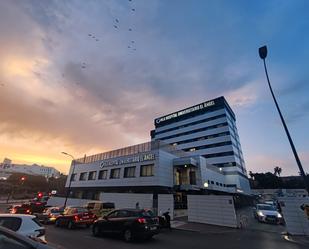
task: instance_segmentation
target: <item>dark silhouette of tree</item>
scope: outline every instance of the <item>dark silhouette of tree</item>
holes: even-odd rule
[[[280,177],[282,170],[282,168],[277,166],[274,168],[274,175],[278,175]]]

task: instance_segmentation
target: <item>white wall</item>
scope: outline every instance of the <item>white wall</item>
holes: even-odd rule
[[[309,214],[307,215],[304,210],[300,209],[303,204],[307,204],[309,207],[309,197],[280,197],[282,198],[278,198],[283,214],[286,224],[287,232],[293,235],[309,235]]]
[[[205,195],[188,195],[188,221],[192,222],[196,222],[209,224],[222,226],[233,227],[237,228],[237,222],[233,199],[232,196],[227,196]]]
[[[66,206],[83,206],[89,202],[93,201],[94,200],[82,199],[68,198]],[[47,205],[52,206],[64,206],[65,198],[63,197],[52,197],[48,200]]]
[[[161,215],[169,209],[170,214],[172,221],[174,217],[174,198],[172,194],[159,194],[158,197],[158,215]]]
[[[111,202],[115,203],[115,207],[118,208],[135,208],[137,203],[138,201],[140,209],[141,208],[147,208],[152,209],[153,205],[153,195],[151,194],[146,194],[126,193],[101,193],[100,198],[101,202]]]

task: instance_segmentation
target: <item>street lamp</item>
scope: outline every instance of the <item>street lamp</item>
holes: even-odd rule
[[[75,161],[74,157],[70,154],[65,152],[60,152],[63,154],[72,158],[72,172],[70,177],[69,175],[69,184],[66,195],[64,205],[64,209],[66,206],[68,197],[69,197],[70,192],[71,188],[72,176],[74,175],[75,165]]]
[[[295,147],[293,142],[286,124],[274,94],[271,86],[267,70],[265,59],[267,56],[267,47],[265,46],[259,48],[259,55],[262,60],[263,60],[265,72],[269,88],[274,101],[281,120],[285,131],[289,141],[291,147],[295,158],[301,175],[304,181],[305,187],[309,195],[309,187],[307,182],[305,173],[302,166],[301,162],[299,158]]]

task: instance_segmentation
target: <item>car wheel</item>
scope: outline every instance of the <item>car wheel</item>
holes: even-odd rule
[[[61,224],[60,219],[59,219],[55,221],[55,225],[56,227],[60,227]]]
[[[96,225],[95,227],[94,225],[92,230],[93,236],[98,237],[101,235],[101,231],[100,228]]]
[[[133,239],[132,231],[130,229],[126,229],[124,232],[123,237],[124,235],[124,240],[127,242],[131,242]]]
[[[69,230],[70,229],[73,229],[74,227],[74,223],[71,221],[69,221],[67,226]]]

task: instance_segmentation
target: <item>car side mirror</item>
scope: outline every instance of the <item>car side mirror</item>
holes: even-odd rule
[[[256,211],[256,207],[253,207],[252,210],[255,211]]]

